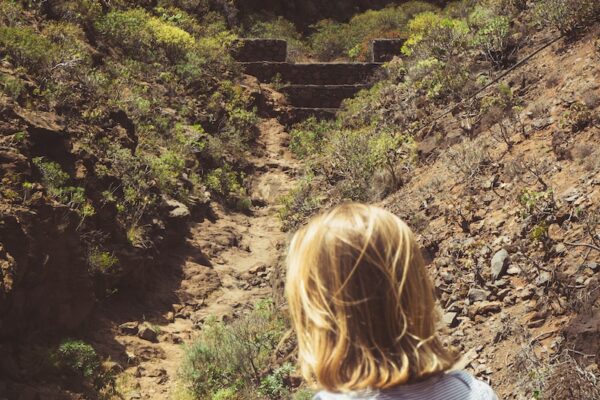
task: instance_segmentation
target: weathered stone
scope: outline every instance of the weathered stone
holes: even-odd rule
[[[506,273],[510,261],[508,252],[505,248],[496,253],[493,257],[491,261],[491,271],[493,280],[497,280]]]
[[[596,272],[595,273],[600,271],[600,266],[598,263],[594,262],[590,262],[587,264],[587,268],[589,268],[592,272]]]
[[[470,313],[473,315],[485,315],[500,312],[502,307],[503,302],[496,301],[488,302],[490,301],[485,301],[472,306]]]
[[[178,219],[183,218],[188,218],[191,214],[189,208],[181,202],[171,199],[166,199],[165,203],[169,209],[169,217]]]
[[[452,328],[457,326],[459,322],[457,318],[458,314],[459,313],[453,312],[445,312],[442,319],[443,323]]]
[[[277,77],[285,84],[308,85],[353,85],[367,81],[371,76],[381,68],[381,64],[375,63],[294,63],[252,62],[241,63],[245,73],[256,77],[260,82],[267,83],[271,83]]]
[[[468,295],[467,295],[470,301],[475,302],[484,301],[488,299],[488,297],[492,294],[489,291],[482,289],[473,288],[469,290]]]
[[[139,327],[139,323],[134,321],[132,322],[127,322],[120,325],[119,326],[119,330],[121,334],[126,335],[137,335],[138,333]]]
[[[392,60],[395,56],[401,56],[401,49],[405,41],[404,39],[376,39],[371,42],[372,61],[378,63],[388,62]]]
[[[144,340],[151,342],[157,342],[158,336],[156,330],[151,327],[147,325],[144,325],[144,326],[140,328],[138,333],[138,337]]]
[[[249,274],[254,275],[261,273],[266,271],[266,267],[267,268],[265,264],[260,263],[252,267],[248,272]]]
[[[263,61],[278,62],[285,62],[287,58],[287,44],[286,40],[276,39],[250,38],[243,39],[239,39],[234,47],[233,56],[237,62],[259,62]]]
[[[567,247],[562,243],[560,243],[556,245],[554,251],[558,254],[562,254],[566,253],[567,249]]]
[[[550,272],[546,271],[540,271],[540,272],[537,279],[536,278],[536,283],[538,286],[542,286],[547,284],[552,279],[552,275]]]
[[[339,108],[343,100],[352,97],[361,90],[369,86],[362,84],[340,85],[316,85],[310,84],[308,85],[289,85],[281,88],[281,92],[285,94],[290,104],[295,107],[306,108],[319,108],[323,109]]]
[[[509,275],[518,275],[522,273],[522,272],[521,268],[515,265],[513,265],[509,267],[506,272]]]

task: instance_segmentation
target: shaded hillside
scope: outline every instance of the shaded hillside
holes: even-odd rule
[[[365,10],[382,8],[389,4],[398,4],[403,2],[392,0],[343,0],[325,1],[313,0],[309,1],[299,0],[286,1],[282,0],[245,0],[236,2],[238,8],[241,10],[241,15],[249,15],[257,13],[264,13],[276,16],[281,16],[291,21],[304,31],[311,25],[318,21],[325,19],[331,19],[339,21],[345,21],[349,19],[354,15]],[[433,4],[443,4],[445,1],[440,0],[429,2]]]

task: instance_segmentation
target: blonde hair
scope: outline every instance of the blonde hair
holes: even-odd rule
[[[393,214],[378,207],[352,203],[339,206],[316,218],[295,234],[289,248],[286,293],[294,326],[298,337],[299,361],[303,376],[329,391],[344,392],[368,389],[383,389],[428,377],[450,369],[456,360],[455,356],[445,349],[436,335],[436,323],[438,319],[432,285],[428,276],[417,244],[411,231],[406,224]]]

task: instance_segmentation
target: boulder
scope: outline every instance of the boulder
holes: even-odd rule
[[[139,326],[138,322],[133,321],[135,322],[127,322],[120,325],[119,326],[119,330],[121,334],[126,335],[137,335],[139,330]]]
[[[157,331],[153,328],[147,325],[144,325],[139,329],[138,333],[138,337],[144,340],[155,343],[158,341],[158,335]]]
[[[484,301],[488,299],[491,294],[492,293],[488,291],[483,289],[471,288],[468,293],[468,297],[471,302],[475,302]]]
[[[510,257],[508,252],[505,248],[495,253],[491,261],[491,270],[492,278],[494,281],[498,279],[503,276],[506,272],[510,263]]]
[[[171,199],[166,199],[165,203],[169,210],[169,217],[176,219],[183,219],[189,217],[191,214],[189,208],[181,202]]]

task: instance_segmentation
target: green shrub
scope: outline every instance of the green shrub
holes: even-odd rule
[[[98,250],[100,249],[92,249],[88,255],[88,263],[92,271],[102,273],[106,273],[110,272],[111,268],[118,264],[119,260],[115,255],[109,252]]]
[[[98,0],[54,0],[48,3],[48,7],[51,8],[53,14],[59,17],[63,20],[78,24],[87,23],[91,23],[97,19],[102,15],[102,3]]]
[[[318,121],[315,117],[311,117],[306,120],[294,126],[290,133],[291,138],[290,145],[290,149],[294,155],[301,159],[307,158],[318,154],[320,150],[326,133],[334,128],[335,123],[328,121]]]
[[[533,12],[535,20],[540,26],[545,27],[549,26],[554,28],[565,34],[570,34],[576,31],[593,25],[600,17],[600,3],[596,0],[540,0],[535,3]]]
[[[403,166],[410,166],[414,159],[414,143],[410,137],[391,130],[378,130],[368,127],[359,129],[345,129],[333,132],[328,139],[323,155],[325,163],[325,169],[330,176],[330,181],[339,180],[339,187],[344,198],[360,201],[370,200],[373,179],[376,173],[382,170],[386,170],[392,178],[392,185],[396,189],[400,182],[397,170]]]
[[[0,73],[0,87],[2,92],[8,96],[14,99],[18,99],[22,94],[26,92],[25,82],[17,77],[14,77],[8,74]]]
[[[402,48],[402,53],[408,56],[412,56],[420,59],[435,58],[444,62],[448,61],[454,51],[465,49],[469,28],[466,22],[456,19],[446,17],[438,13],[430,12],[424,12],[414,17],[408,24],[408,28],[409,36]]]
[[[264,20],[252,18],[248,24],[250,26],[244,31],[243,35],[247,37],[269,38],[286,40],[288,45],[288,56],[290,60],[299,60],[303,58],[308,51],[306,44],[303,41],[302,34],[297,30],[295,25],[291,22],[282,17],[277,17],[276,19]]]
[[[371,53],[370,44],[373,39],[380,38],[397,38],[406,36],[406,24],[414,16],[423,12],[436,10],[436,6],[420,1],[410,1],[395,7],[389,6],[381,10],[369,10],[355,16],[346,24],[325,20],[314,25],[315,32],[309,38],[313,52],[318,58],[327,61],[339,58],[350,58],[367,61]]]
[[[563,113],[559,122],[559,126],[564,129],[568,129],[574,133],[578,132],[585,128],[593,122],[594,118],[594,114],[586,104],[582,102],[575,102],[570,105],[568,110]]]
[[[166,5],[156,7],[154,11],[162,21],[180,28],[194,36],[200,36],[204,33],[204,29],[199,22],[197,17],[193,16],[181,9],[165,4]]]
[[[465,64],[449,61],[443,61],[434,57],[430,57],[418,61],[408,69],[407,75],[411,82],[413,88],[423,93],[430,99],[436,100],[443,102],[449,98],[459,100],[462,96],[463,92],[469,89],[468,83],[470,76]]]
[[[473,45],[480,50],[485,57],[496,66],[504,66],[511,56],[510,51],[511,47],[514,46],[511,36],[510,18],[502,15],[497,15],[491,7],[479,6],[469,15],[469,22],[474,29]]]
[[[259,391],[261,393],[270,399],[280,399],[289,396],[290,390],[286,385],[286,381],[296,369],[292,363],[286,363],[275,369],[273,372],[262,379],[260,384]]]
[[[42,182],[51,196],[61,203],[66,205],[80,213],[82,217],[87,217],[93,215],[95,211],[92,205],[87,202],[84,189],[81,187],[75,187],[66,185],[70,177],[67,173],[63,171],[61,167],[58,163],[47,161],[40,157],[33,159],[33,163],[38,169],[42,176]]]
[[[56,46],[48,39],[42,36],[29,27],[0,27],[0,56],[9,56],[12,61],[19,65],[24,67],[33,72],[37,72],[50,68],[56,60]]]
[[[324,201],[321,191],[322,187],[318,187],[313,174],[309,173],[297,182],[295,187],[280,199],[281,207],[277,212],[282,223],[282,228],[285,232],[294,230],[322,208]]]
[[[352,48],[352,44],[345,28],[344,24],[339,23],[331,20],[321,20],[312,27],[315,31],[310,38],[311,48],[314,54],[319,60],[326,61],[331,61],[346,56],[347,52]]]
[[[56,365],[60,371],[62,371],[85,378],[92,378],[96,376],[100,373],[101,369],[100,359],[95,350],[92,346],[82,341],[74,340],[67,340],[59,345],[54,354]]]
[[[139,8],[123,11],[112,11],[95,23],[96,29],[112,44],[122,48],[132,57],[148,61],[159,60],[164,56],[174,60],[182,59],[194,46],[196,42],[193,36],[184,30],[170,23],[153,16],[144,10]]]
[[[24,17],[24,11],[21,5],[17,1],[13,0],[5,0],[0,3],[0,21],[1,25],[8,26],[14,26],[23,21]]]
[[[253,311],[226,324],[212,320],[205,322],[198,340],[190,346],[186,347],[186,353],[180,375],[190,391],[200,398],[219,398],[230,399],[234,390],[245,398],[250,399],[260,398],[256,392],[260,385],[262,372],[268,368],[273,352],[286,330],[286,322],[271,300],[265,300],[256,304]],[[256,393],[253,397],[250,393]]]
[[[229,205],[240,210],[249,210],[251,203],[247,195],[246,189],[243,185],[244,175],[234,171],[228,164],[212,171],[205,176],[204,181],[206,186],[212,193],[216,194],[226,200]]]

